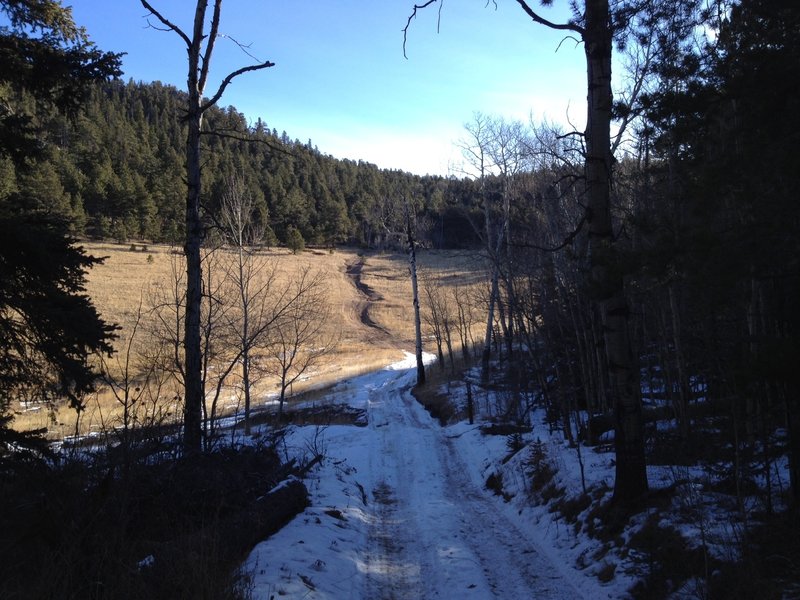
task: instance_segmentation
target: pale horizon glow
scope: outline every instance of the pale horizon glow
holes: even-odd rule
[[[277,63],[273,68],[240,76],[228,88],[218,105],[235,107],[253,124],[259,117],[270,127],[304,143],[310,139],[321,153],[419,174],[453,174],[462,158],[456,143],[465,136],[464,126],[476,112],[529,122],[546,120],[567,127],[582,128],[585,118],[585,76],[583,48],[565,36],[532,23],[515,2],[499,0],[497,10],[481,0],[445,1],[437,33],[438,10],[436,6],[420,11],[408,30],[407,59],[403,57],[403,30],[414,0],[366,3],[354,1],[297,0],[291,3],[230,0],[223,3],[221,33],[211,67],[211,79],[205,93],[210,96],[226,73],[254,61],[230,39],[249,45],[247,52],[259,59]],[[102,50],[128,53],[123,59],[124,80],[159,81],[186,89],[186,52],[178,35],[149,27],[139,0],[73,0],[73,16]],[[173,0],[153,0],[153,6],[188,32],[193,14],[192,4]],[[567,14],[556,9],[543,9],[552,20],[566,20]]]

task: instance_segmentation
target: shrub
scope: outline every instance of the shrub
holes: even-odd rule
[[[264,494],[293,471],[293,465],[283,465],[272,447],[227,449],[190,459],[175,459],[166,446],[160,453],[133,463],[118,462],[113,455],[94,454],[94,462],[68,461],[54,467],[43,462],[11,461],[4,462],[0,490],[0,531],[15,543],[0,545],[0,598],[109,598],[128,599],[215,598],[234,600],[247,596],[246,575],[236,570],[245,554],[256,544],[273,533],[307,505],[307,491],[299,479],[270,494]]]
[[[660,524],[658,515],[652,515],[640,530],[631,536],[629,546],[636,551],[635,555],[643,576],[630,591],[634,598],[665,598],[680,589],[687,580],[694,577],[705,578],[710,567],[709,558],[701,548],[693,547],[687,539],[673,527]]]

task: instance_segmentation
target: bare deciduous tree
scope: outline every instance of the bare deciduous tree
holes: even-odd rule
[[[587,118],[584,136],[585,224],[588,230],[588,269],[585,279],[592,292],[593,304],[600,318],[609,394],[614,405],[616,466],[614,500],[617,505],[628,505],[648,490],[645,461],[643,419],[637,371],[628,327],[630,311],[625,293],[623,275],[619,266],[612,222],[611,195],[613,166],[611,128],[613,98],[611,80],[613,41],[616,30],[639,7],[621,1],[615,8],[620,14],[612,14],[609,0],[584,0],[582,12],[577,2],[572,4],[573,18],[563,23],[554,22],[546,18],[526,0],[516,0],[525,15],[538,25],[577,36],[583,43],[587,78]],[[438,0],[429,0],[423,4],[414,6],[405,28],[406,33],[418,10],[436,4]]]
[[[459,286],[451,288],[451,296],[456,308],[456,328],[458,332],[461,345],[462,357],[466,362],[470,359],[474,345],[474,340],[472,334],[472,328],[475,323],[474,306],[471,296],[466,288]]]
[[[265,350],[268,359],[266,369],[278,377],[279,393],[278,420],[282,418],[287,390],[324,357],[335,349],[338,338],[328,330],[329,306],[326,298],[327,291],[323,275],[319,273],[315,275],[305,268],[295,280],[290,282],[282,295],[284,301],[276,304],[278,310],[270,331],[268,344]]]
[[[205,395],[202,375],[201,318],[202,288],[201,248],[205,234],[201,210],[201,136],[205,113],[219,101],[227,87],[233,80],[244,73],[261,70],[274,66],[272,62],[266,61],[242,67],[226,75],[209,99],[205,95],[211,62],[219,35],[222,0],[213,0],[210,20],[207,24],[209,0],[196,0],[192,30],[188,33],[160,12],[147,0],[140,0],[143,6],[164,28],[177,34],[186,45],[188,58],[187,85],[188,98],[184,119],[187,125],[186,154],[186,178],[187,186],[185,222],[186,232],[184,251],[186,258],[186,292],[184,330],[184,349],[185,357],[184,376],[185,398],[183,443],[185,453],[200,453],[202,444],[202,409]]]
[[[254,348],[263,341],[273,320],[272,313],[268,306],[270,288],[274,281],[275,267],[265,259],[259,260],[254,256],[255,248],[263,240],[264,229],[257,224],[253,217],[255,206],[252,195],[248,193],[241,178],[234,176],[229,178],[222,200],[220,222],[224,234],[232,246],[232,259],[225,262],[225,269],[236,300],[236,309],[232,314],[229,324],[238,352],[241,365],[241,379],[244,398],[244,420],[245,434],[250,434],[250,420],[252,387],[260,379],[258,369],[252,370],[251,355]]]
[[[420,307],[417,275],[416,242],[412,220],[413,220],[412,209],[407,199],[405,208],[406,214],[406,230],[407,248],[409,255],[409,268],[411,280],[414,312],[415,338],[415,350],[417,374],[417,385],[424,385],[426,380],[425,370],[423,358],[423,351],[421,329]]]
[[[101,379],[122,411],[121,415],[111,421],[103,421],[103,430],[108,432],[113,431],[121,452],[124,467],[128,468],[132,459],[132,452],[143,430],[151,437],[159,432],[155,429],[166,422],[171,415],[168,404],[163,403],[162,393],[167,387],[168,374],[161,368],[162,362],[157,354],[159,346],[152,343],[150,339],[141,339],[144,332],[142,327],[146,315],[143,300],[139,301],[132,328],[127,332],[127,339],[122,349],[111,358],[99,354]]]
[[[442,288],[442,282],[426,274],[423,278],[422,288],[426,301],[425,320],[433,335],[436,343],[438,356],[440,363],[440,368],[444,371],[444,348],[446,348],[452,372],[455,371],[454,355],[452,345],[452,333],[454,322],[446,288]]]

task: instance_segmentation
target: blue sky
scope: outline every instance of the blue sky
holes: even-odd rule
[[[529,116],[584,127],[585,83],[583,48],[562,35],[532,23],[513,0],[497,0],[497,8],[483,0],[445,0],[438,34],[436,5],[421,11],[409,30],[406,60],[402,50],[403,28],[415,0],[225,0],[220,32],[245,44],[256,58],[277,63],[273,69],[241,76],[228,89],[219,104],[236,106],[251,122],[260,117],[270,126],[304,142],[310,139],[324,153],[422,174],[455,171],[461,155],[455,145],[475,111],[528,121]],[[123,65],[126,79],[166,82],[185,89],[187,55],[178,36],[149,28],[139,0],[72,0],[73,15],[102,49],[127,52]],[[205,93],[210,94],[229,71],[254,61],[229,39],[220,39],[211,67],[212,79]],[[153,6],[189,32],[194,2],[183,0],[152,0]],[[566,19],[565,8],[544,9],[553,20]]]

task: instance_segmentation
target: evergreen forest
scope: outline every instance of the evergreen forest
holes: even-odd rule
[[[42,152],[18,170],[8,156],[0,164],[0,183],[3,203],[24,210],[43,210],[68,220],[73,236],[119,241],[148,241],[180,244],[184,235],[185,167],[186,126],[180,115],[187,95],[167,84],[114,81],[93,85],[75,119],[52,106],[36,102],[31,94],[19,89],[7,98],[13,107],[32,118]],[[403,229],[404,201],[413,202],[420,223],[426,231],[420,236],[425,245],[437,247],[474,247],[478,240],[466,215],[477,210],[474,186],[468,181],[454,181],[438,176],[422,177],[399,171],[382,170],[367,162],[336,159],[319,151],[310,140],[304,144],[258,120],[253,123],[233,107],[210,109],[203,137],[204,161],[202,172],[203,206],[212,225],[230,176],[240,177],[254,196],[254,219],[267,227],[266,243],[284,244],[291,229],[298,230],[307,244],[322,246],[352,244],[376,250],[392,244],[392,234]]]

